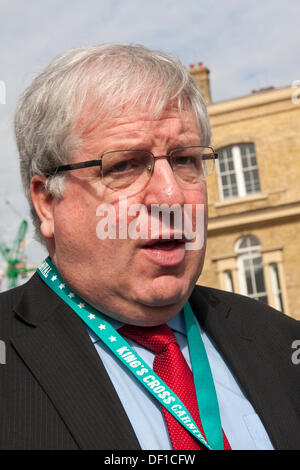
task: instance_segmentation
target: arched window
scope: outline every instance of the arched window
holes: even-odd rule
[[[226,147],[218,150],[218,174],[221,199],[240,197],[244,197],[249,194],[253,193],[260,192],[260,186],[258,170],[256,157],[255,148],[253,143],[243,143]]]
[[[240,288],[240,293],[261,301],[268,303],[268,298],[265,281],[262,257],[261,253],[258,251],[261,246],[260,241],[253,235],[248,235],[240,238],[236,243],[235,250],[238,254],[238,273]]]
[[[264,302],[277,309],[289,315],[289,309],[284,271],[283,262],[283,247],[262,246],[260,240],[252,234],[247,234],[239,238],[234,245],[234,251],[217,253],[213,259],[216,264],[216,269],[219,279],[219,287],[224,290],[245,295]]]

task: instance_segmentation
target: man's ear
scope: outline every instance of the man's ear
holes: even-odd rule
[[[45,188],[46,177],[42,175],[37,175],[37,174],[32,177],[30,187],[31,199],[37,214],[39,218],[41,223],[40,228],[42,235],[47,239],[54,237],[54,229],[53,206],[53,202],[54,196],[49,193]]]

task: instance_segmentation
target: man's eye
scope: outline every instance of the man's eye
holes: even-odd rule
[[[111,163],[107,168],[106,166],[106,173],[114,174],[121,173],[119,174],[130,172],[130,173],[135,171],[141,166],[141,162],[139,162],[139,160],[135,158],[130,158],[122,160],[118,161],[112,162]]]
[[[195,158],[192,156],[178,156],[177,158],[176,156],[174,163],[177,165],[195,165]]]
[[[113,173],[117,172],[121,173],[129,170],[132,169],[133,165],[131,161],[124,161],[117,163],[112,167],[111,167],[109,171]]]

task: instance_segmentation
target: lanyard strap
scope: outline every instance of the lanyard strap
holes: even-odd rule
[[[46,284],[65,302],[69,305],[72,309],[84,322],[106,345],[115,355],[130,371],[153,396],[196,438],[209,449],[216,448],[214,449],[223,448],[223,442],[220,448],[217,438],[216,447],[209,445],[207,441],[201,433],[189,412],[184,405],[175,394],[132,348],[120,334],[112,327],[103,314],[84,301],[75,293],[74,294],[61,277],[50,257],[47,257],[45,261],[37,268],[37,273]],[[205,351],[200,334],[196,335],[198,327],[196,323],[189,302],[184,308],[187,327],[187,331],[193,369],[198,369],[198,364],[203,353],[199,356],[199,338],[205,353]],[[196,378],[195,382],[198,405],[200,399],[203,400],[202,393],[197,391],[197,387],[203,388],[201,372],[196,372]],[[219,422],[215,420],[211,425],[205,427],[203,421],[204,430],[209,432],[207,436],[212,435],[214,426]],[[205,404],[210,401],[212,393],[203,392]],[[211,409],[205,418],[201,415],[201,419],[210,419]],[[196,361],[196,348],[198,352]],[[216,402],[218,415],[218,403]],[[216,443],[216,438],[212,440]],[[215,394],[214,384],[213,389]],[[222,430],[220,426],[221,434]]]
[[[207,355],[201,335],[189,302],[184,305],[184,313],[189,347],[192,369],[193,373],[199,412],[205,435],[208,441],[214,450],[222,450],[224,449],[222,428],[217,397],[213,379]]]

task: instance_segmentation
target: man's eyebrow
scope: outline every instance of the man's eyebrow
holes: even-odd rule
[[[129,136],[121,138],[115,143],[113,145],[114,149],[110,148],[104,151],[111,150],[128,149],[141,148],[142,147],[146,149],[147,147],[151,147],[153,143],[153,140],[140,135],[138,136]]]
[[[174,141],[176,142],[172,143],[172,147],[177,147],[192,146],[197,145],[195,146],[201,145],[200,140],[201,139],[197,139],[197,141],[193,140],[195,139],[184,139],[184,141]]]

